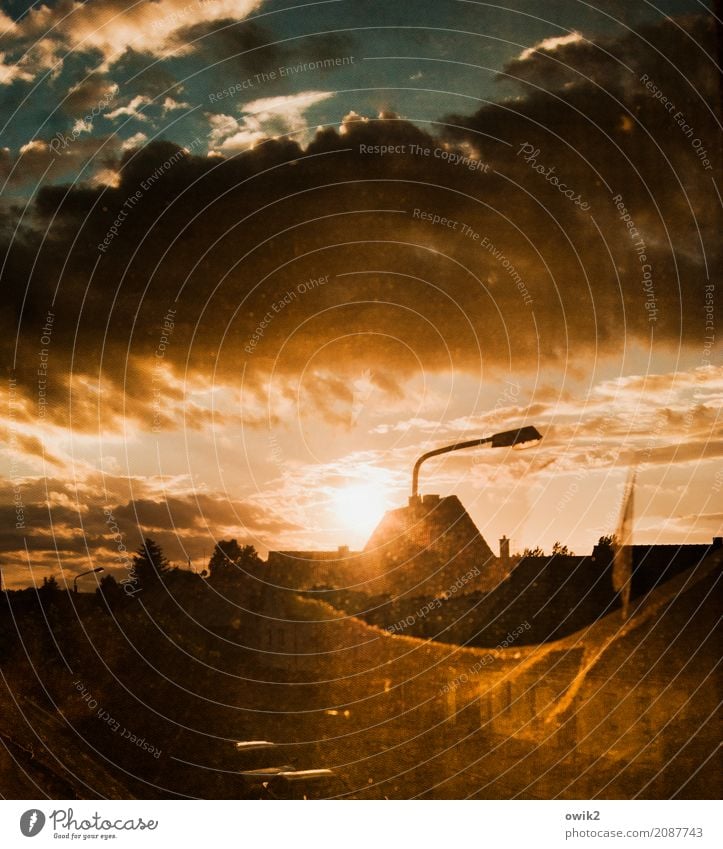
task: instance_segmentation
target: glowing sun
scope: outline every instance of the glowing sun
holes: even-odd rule
[[[359,541],[368,537],[375,528],[384,514],[386,507],[386,501],[383,491],[378,486],[367,484],[349,486],[332,492],[331,503],[332,510],[342,526],[352,532]]]

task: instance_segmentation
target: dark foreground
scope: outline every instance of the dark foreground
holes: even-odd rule
[[[0,719],[0,792],[6,798],[270,798],[287,793],[364,798],[714,798],[720,795],[719,714],[719,625],[715,599],[721,571],[720,551],[640,597],[626,623],[618,609],[581,630],[542,645],[524,645],[523,630],[504,648],[471,648],[384,631],[321,602],[295,596],[256,592],[245,585],[214,586],[188,573],[175,573],[164,585],[130,600],[63,593],[4,593],[0,653],[3,677]],[[332,769],[334,777],[318,776],[294,790],[239,772]],[[237,752],[235,741],[272,740],[277,747]]]

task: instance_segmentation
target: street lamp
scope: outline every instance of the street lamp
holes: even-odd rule
[[[412,481],[412,503],[418,499],[418,485],[419,471],[423,462],[432,457],[454,451],[473,447],[489,443],[494,447],[525,447],[540,441],[542,437],[535,427],[527,426],[519,429],[503,432],[491,436],[453,444],[448,446],[430,451],[419,457],[414,465]]]
[[[73,589],[74,593],[78,593],[77,587],[77,583],[78,579],[86,575],[102,572],[104,571],[104,567],[97,567],[97,568],[86,571],[75,576],[74,580]]]

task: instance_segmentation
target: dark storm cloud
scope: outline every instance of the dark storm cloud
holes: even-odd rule
[[[211,3],[190,3],[186,0],[158,0],[129,3],[125,0],[96,0],[91,4],[79,3],[74,0],[61,0],[53,5],[35,4],[17,21],[12,21],[0,10],[0,23],[5,24],[0,40],[3,47],[21,50],[29,43],[35,42],[35,49],[40,49],[44,55],[57,49],[61,56],[69,46],[77,53],[99,53],[107,60],[113,60],[125,44],[132,43],[136,49],[164,56],[171,37],[179,27],[192,25],[196,21],[234,16],[244,18],[259,5],[258,0],[221,0]],[[28,74],[37,73],[41,68],[28,68]]]
[[[207,527],[211,529],[230,526],[246,527],[251,533],[264,532],[277,533],[297,527],[252,504],[197,493],[185,498],[171,496],[160,501],[145,499],[136,499],[113,509],[113,515],[123,527],[133,526],[143,533],[161,530],[173,529],[180,532],[191,531],[197,532]]]
[[[172,560],[184,562],[189,552],[195,557],[204,549],[210,552],[216,533],[229,533],[254,545],[299,527],[268,508],[241,500],[203,492],[123,499],[120,493],[134,483],[128,480],[101,479],[92,475],[81,483],[75,484],[54,477],[21,485],[22,511],[22,527],[17,526],[18,515],[13,500],[13,488],[7,484],[0,485],[0,552],[16,563],[24,562],[26,545],[36,562],[38,553],[56,551],[64,555],[63,564],[72,572],[90,551],[100,564],[118,557],[119,543],[132,552],[146,536],[156,537]],[[141,490],[145,484],[136,480],[135,484]]]
[[[65,112],[74,117],[82,117],[100,104],[109,101],[112,94],[116,87],[114,83],[110,82],[105,75],[98,73],[92,73],[83,80],[70,88],[65,97],[62,106]]]
[[[625,73],[595,45],[579,43],[556,48],[553,59],[605,79],[603,90],[564,70],[551,91],[533,90],[528,84],[543,77],[551,57],[533,55],[508,67],[524,85],[521,95],[468,116],[454,115],[432,135],[399,118],[347,121],[343,132],[320,130],[305,150],[292,140],[271,140],[231,159],[194,157],[163,141],[126,153],[118,163],[118,187],[42,188],[35,203],[33,225],[9,251],[11,273],[4,284],[12,309],[0,319],[8,352],[14,345],[19,315],[22,337],[16,366],[21,385],[32,392],[40,328],[58,285],[50,358],[56,377],[73,371],[103,376],[103,408],[147,420],[153,401],[152,374],[169,309],[173,309],[173,331],[162,351],[162,365],[177,375],[240,385],[251,395],[266,382],[268,371],[294,376],[306,367],[320,374],[316,404],[335,419],[338,405],[351,403],[343,380],[352,368],[373,367],[377,381],[425,370],[478,370],[481,364],[529,370],[618,351],[621,337],[667,346],[702,346],[705,269],[717,267],[719,210],[709,174],[689,135],[638,77],[644,73],[661,82],[717,166],[716,125],[707,87],[687,92],[685,80],[669,84],[668,62],[633,34],[616,48],[629,62],[637,44],[634,71]],[[691,50],[689,36],[710,49],[712,34],[706,22],[695,20],[645,30],[668,58],[687,52],[686,73],[692,81],[710,77],[710,63],[701,50]],[[614,198],[618,195],[644,246],[644,264]],[[576,201],[534,168],[536,164],[565,184]],[[182,389],[165,385],[163,397],[182,401]],[[51,225],[42,248],[34,235]],[[608,75],[597,68],[600,61],[611,63]],[[527,162],[521,150],[538,151]],[[56,415],[66,416],[61,398]],[[250,42],[264,40],[255,29]]]
[[[73,127],[68,127],[67,131],[49,139],[35,140],[24,146],[16,155],[5,149],[0,149],[0,180],[6,181],[9,187],[30,185],[34,187],[45,178],[58,180],[74,178],[91,162],[90,173],[94,172],[99,166],[116,164],[120,149],[120,143],[116,136],[96,135],[85,135],[85,131],[73,131]]]
[[[111,68],[113,77],[125,88],[132,88],[133,95],[142,95],[154,99],[165,93],[171,94],[180,85],[171,72],[159,62],[153,54],[136,51],[129,47],[114,61]]]
[[[179,30],[174,37],[175,43],[180,46],[188,46],[196,53],[205,59],[206,63],[211,65],[229,60],[249,73],[267,69],[278,61],[284,52],[276,43],[271,31],[253,21],[239,22],[232,20],[224,20],[214,22],[204,22]],[[224,67],[224,72],[228,73],[228,67]]]
[[[296,38],[288,42],[279,40],[274,31],[254,21],[221,20],[204,22],[179,30],[174,37],[175,45],[188,48],[205,60],[207,67],[221,63],[220,70],[225,74],[229,73],[230,67],[235,66],[248,73],[275,71],[280,66],[302,63],[351,53],[354,42],[353,38],[345,34],[324,33]]]
[[[690,16],[673,19],[666,19],[654,25],[643,26],[621,38],[592,40],[583,38],[549,49],[542,47],[526,56],[509,62],[497,79],[504,82],[509,76],[527,85],[539,87],[550,92],[562,92],[576,86],[596,85],[613,93],[627,88],[633,95],[639,91],[638,78],[645,73],[652,77],[654,65],[656,81],[671,95],[675,94],[681,104],[698,91],[703,101],[714,102],[718,88],[709,57],[716,55],[715,23],[712,17]]]

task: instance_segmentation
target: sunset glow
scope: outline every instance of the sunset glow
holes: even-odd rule
[[[348,486],[333,493],[331,499],[334,514],[343,528],[351,532],[354,537],[355,545],[357,540],[365,540],[370,535],[381,519],[387,506],[387,500],[378,486],[361,484]]]
[[[0,799],[8,799],[11,842],[21,833],[78,839],[123,837],[112,810],[152,814],[163,843],[310,845],[467,842],[475,815],[485,843],[537,849],[586,837],[639,836],[715,839],[699,809],[667,819],[650,807],[634,820],[603,802],[720,797],[713,754],[719,750],[720,620],[713,601],[723,568],[723,364],[720,360],[721,193],[720,6],[699,0],[621,3],[449,0],[6,0],[0,7],[0,347],[4,353],[0,403]],[[256,810],[253,800],[471,800],[470,816],[375,818],[352,824],[346,804],[322,820],[295,807]],[[538,814],[544,799],[557,799],[557,819]],[[77,800],[76,809],[50,811],[49,799]],[[529,799],[538,813],[518,815]]]

